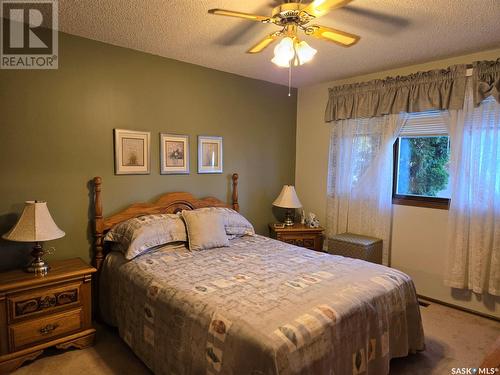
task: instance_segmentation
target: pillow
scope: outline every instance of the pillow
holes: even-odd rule
[[[173,242],[183,241],[187,241],[186,230],[185,225],[181,217],[175,214],[159,214],[155,215],[146,215],[130,219],[116,225],[105,235],[104,241],[119,243],[118,249],[123,253],[126,259],[130,260],[150,249],[157,246]]]
[[[225,247],[229,246],[229,241],[224,227],[224,223],[221,216],[216,212],[208,210],[182,210],[182,217],[184,218],[188,234],[190,250],[194,251],[208,249],[218,247]]]
[[[202,208],[195,210],[198,211],[211,212],[215,213],[222,218],[224,225],[226,233],[230,239],[247,235],[254,235],[255,231],[251,223],[244,217],[233,209],[221,207],[208,207],[206,208]]]

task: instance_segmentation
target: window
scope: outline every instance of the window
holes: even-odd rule
[[[428,112],[414,113],[410,114],[394,145],[394,166],[393,203],[407,205],[448,209],[450,193],[449,188],[449,171],[450,145],[445,116],[445,112],[437,111],[426,111]]]

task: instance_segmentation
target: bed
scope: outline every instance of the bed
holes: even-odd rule
[[[230,241],[230,246],[194,252],[183,246],[159,248],[128,261],[118,252],[107,253],[102,241],[104,233],[117,223],[135,216],[203,207],[228,207],[225,203],[213,198],[197,199],[186,193],[168,193],[152,204],[136,204],[106,219],[102,218],[101,179],[95,178],[95,249],[94,262],[99,271],[99,307],[103,320],[118,328],[120,336],[155,374],[339,374],[388,374],[390,359],[407,355],[424,349],[424,339],[418,303],[413,283],[409,276],[394,269],[362,261],[309,250],[257,235],[239,237]],[[238,210],[237,175],[233,175],[232,209]]]

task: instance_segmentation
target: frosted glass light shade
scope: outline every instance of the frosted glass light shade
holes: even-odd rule
[[[307,42],[303,41],[299,42],[301,43],[296,44],[295,48],[298,60],[299,60],[299,65],[302,65],[312,60],[315,55],[317,52],[317,50],[309,46]]]
[[[290,61],[295,57],[294,43],[293,39],[289,37],[285,37],[277,45],[274,50],[274,57],[271,61],[276,65],[280,67],[290,67]]]
[[[284,37],[274,49],[274,56],[271,62],[280,67],[290,67],[290,64],[296,65],[302,65],[312,60],[317,52],[317,50],[309,46],[307,42],[303,41],[299,42],[297,38],[293,39],[289,37]]]
[[[284,185],[279,195],[273,203],[274,206],[285,208],[298,208],[303,207],[296,193],[294,186],[290,185]]]
[[[47,207],[46,202],[38,201],[26,201],[24,209],[20,217],[12,229],[1,237],[5,239],[18,242],[40,242],[57,239],[63,237],[65,234],[54,222]]]

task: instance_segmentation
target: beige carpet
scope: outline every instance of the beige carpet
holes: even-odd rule
[[[437,304],[433,303],[429,306],[421,308],[426,338],[426,351],[405,358],[395,359],[391,362],[391,375],[442,375],[451,374],[451,367],[475,367],[479,365],[486,353],[500,334],[500,323]],[[68,374],[72,375],[115,374],[131,374],[138,375],[151,373],[122,341],[114,330],[104,326],[99,326],[95,347],[83,350],[60,351],[56,350],[47,351],[39,359],[22,367],[16,371],[14,375],[22,375],[35,374],[39,375]]]

